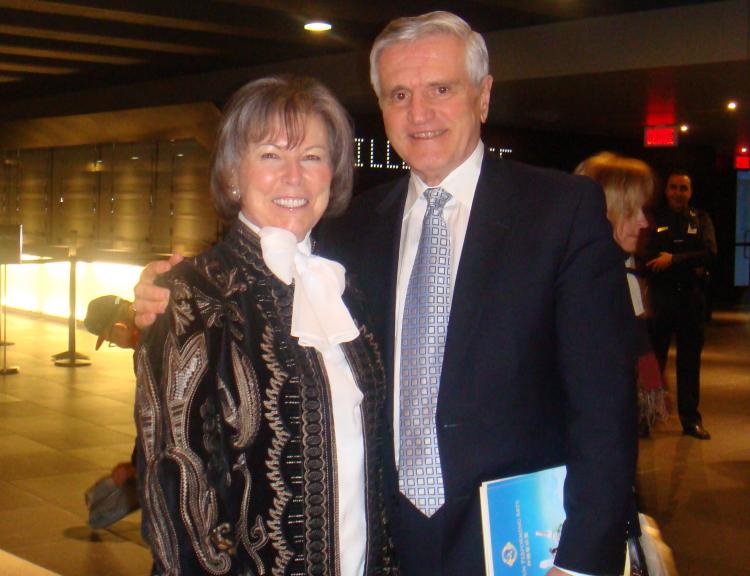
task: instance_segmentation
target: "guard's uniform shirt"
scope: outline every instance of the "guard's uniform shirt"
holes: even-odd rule
[[[707,273],[707,266],[717,251],[714,228],[708,213],[690,207],[686,213],[678,213],[665,209],[655,215],[656,227],[649,250],[651,257],[656,257],[661,252],[667,252],[673,255],[672,265],[665,270],[653,274],[652,280],[654,285],[681,291],[694,288],[704,290]]]

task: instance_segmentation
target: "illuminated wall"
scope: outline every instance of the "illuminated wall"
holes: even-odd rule
[[[69,280],[70,266],[68,262],[49,262],[51,263],[13,264],[7,266],[7,305],[12,308],[63,318],[69,317]],[[88,303],[92,299],[105,294],[115,294],[129,300],[133,300],[133,287],[137,282],[142,266],[133,265],[93,262],[76,262],[76,318],[82,320],[85,316]]]

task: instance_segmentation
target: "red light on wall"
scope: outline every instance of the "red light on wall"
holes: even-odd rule
[[[735,169],[740,170],[750,170],[750,156],[735,155]]]
[[[678,140],[678,126],[646,126],[644,129],[644,147],[670,147],[677,146]]]

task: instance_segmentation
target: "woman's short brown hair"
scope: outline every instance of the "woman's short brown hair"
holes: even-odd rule
[[[313,78],[288,75],[262,78],[248,83],[235,92],[226,106],[218,128],[211,170],[211,189],[213,201],[220,216],[227,220],[235,219],[240,209],[239,195],[232,194],[232,189],[237,186],[237,172],[249,144],[262,141],[274,136],[276,131],[284,131],[290,148],[297,146],[305,137],[304,130],[306,117],[312,114],[320,117],[328,132],[332,174],[330,198],[325,215],[334,216],[341,214],[347,207],[351,197],[353,181],[353,137],[352,124],[348,114],[329,89]]]
[[[638,159],[624,156],[609,152],[602,152],[584,160],[576,169],[575,173],[587,176],[601,185],[606,196],[607,216],[614,226],[619,224],[623,218],[631,216],[651,200],[654,191],[655,179],[652,171],[646,163]]]

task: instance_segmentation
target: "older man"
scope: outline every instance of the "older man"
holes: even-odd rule
[[[621,574],[628,510],[636,456],[634,373],[629,334],[633,327],[620,254],[614,245],[601,191],[591,181],[497,159],[484,149],[479,130],[488,115],[491,83],[485,41],[458,17],[443,11],[392,21],[376,40],[371,53],[371,79],[382,110],[388,139],[411,168],[410,176],[358,196],[347,214],[320,230],[321,251],[341,260],[367,296],[392,382],[386,428],[389,434],[386,481],[394,541],[404,575],[481,575],[484,571],[478,486],[483,481],[565,464],[568,472],[565,488],[566,519],[552,573]],[[135,302],[146,322],[156,308],[146,298]],[[135,293],[148,295],[151,289],[142,282]],[[145,273],[146,284],[156,266]]]

